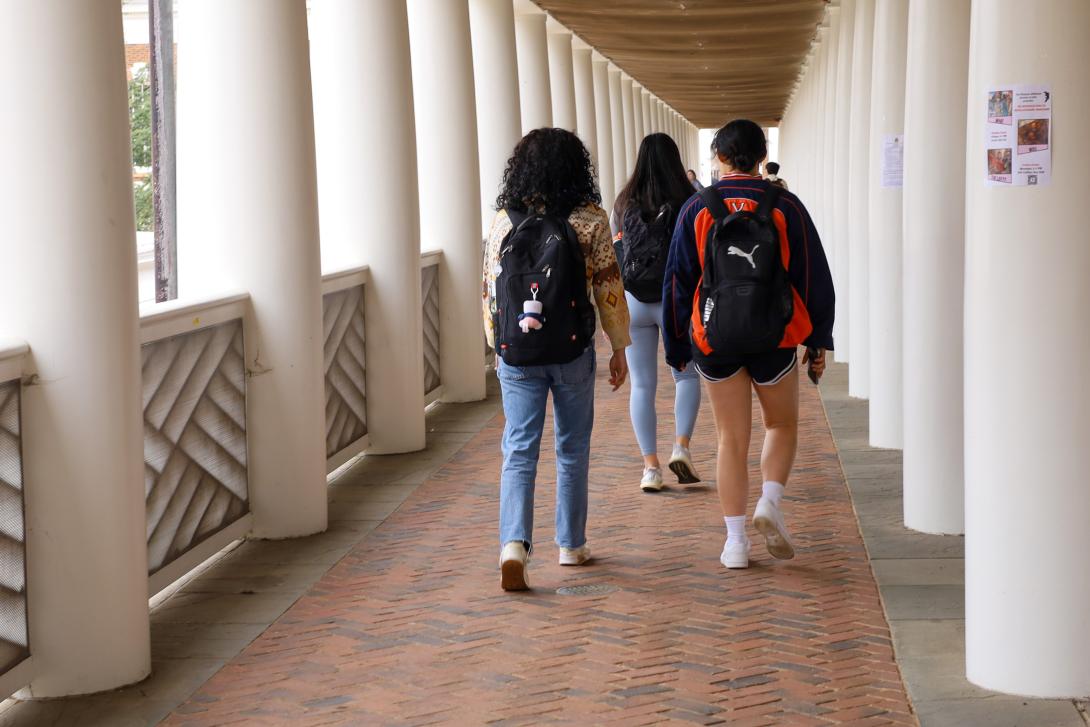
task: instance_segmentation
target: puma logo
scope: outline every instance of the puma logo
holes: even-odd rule
[[[753,256],[760,245],[758,243],[749,253],[743,252],[739,247],[731,245],[728,249],[727,254],[738,256],[746,258],[753,268],[756,269],[756,265]]]

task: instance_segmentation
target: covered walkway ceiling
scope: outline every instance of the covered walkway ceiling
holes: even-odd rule
[[[762,123],[778,122],[821,17],[827,0],[610,0],[604,3],[581,0],[534,0],[538,5],[699,127],[716,127],[731,117],[747,117]]]

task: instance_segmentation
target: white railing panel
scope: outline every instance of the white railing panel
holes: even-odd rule
[[[367,423],[366,408],[365,314],[364,303],[366,279],[358,270],[326,276],[323,280],[323,341],[326,405],[326,443],[327,469],[331,471],[366,448]]]
[[[29,657],[27,618],[26,565],[22,441],[21,397],[23,356],[27,349],[24,344],[0,345],[0,372],[4,373],[0,381],[0,674],[11,673]],[[14,682],[11,690],[4,692],[5,696],[24,684]]]
[[[424,390],[426,395],[433,395],[441,387],[440,364],[440,327],[439,304],[439,267],[441,260],[441,254],[432,252],[422,256],[422,294],[423,316]]]
[[[178,302],[151,307],[141,320],[147,526],[149,574],[156,574],[249,513],[246,431],[246,378],[243,325],[247,295],[239,295],[194,303]]]

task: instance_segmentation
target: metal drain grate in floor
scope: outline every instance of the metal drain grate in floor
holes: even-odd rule
[[[558,588],[555,592],[560,595],[581,596],[592,596],[601,595],[614,592],[620,590],[616,586],[605,584],[586,584],[584,585],[570,586]]]

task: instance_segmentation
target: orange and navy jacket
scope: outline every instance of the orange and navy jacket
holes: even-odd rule
[[[835,296],[830,269],[817,231],[805,207],[795,195],[783,190],[773,211],[772,219],[779,232],[782,256],[794,294],[794,314],[786,329],[780,348],[790,348],[800,345],[831,349]],[[691,360],[694,346],[705,356],[720,354],[729,356],[731,352],[714,352],[708,343],[699,311],[699,296],[707,234],[714,221],[698,193],[690,198],[681,211],[673,234],[666,267],[663,297],[663,330],[667,362],[676,367]],[[715,184],[729,211],[755,210],[769,186],[769,181],[751,175],[728,175]]]

